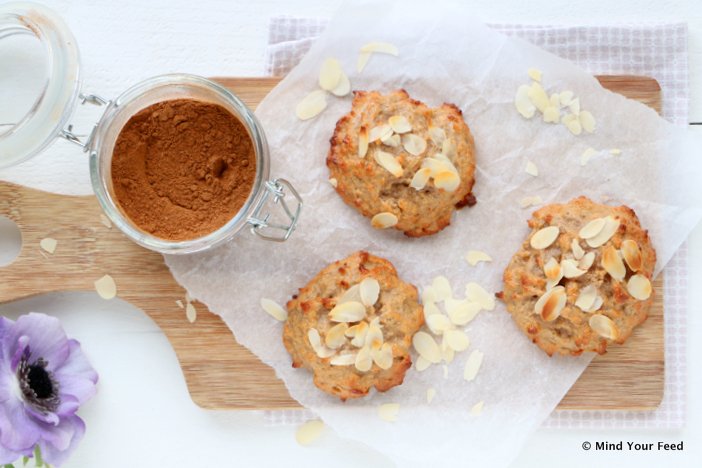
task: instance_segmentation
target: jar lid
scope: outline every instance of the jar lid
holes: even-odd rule
[[[34,103],[26,114],[10,122],[1,122],[0,133],[0,168],[11,166],[27,160],[47,147],[63,131],[75,107],[80,88],[79,73],[79,54],[75,38],[63,20],[54,12],[43,5],[27,2],[18,2],[0,5],[0,41],[10,41],[20,35],[31,35],[36,37],[40,42],[45,54],[47,78]],[[0,76],[0,80],[13,76],[17,80],[22,72],[23,63],[3,64],[4,72]],[[13,92],[6,88],[5,92]]]

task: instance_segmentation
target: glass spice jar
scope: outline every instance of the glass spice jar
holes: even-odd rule
[[[90,177],[95,194],[105,214],[126,236],[143,247],[166,254],[183,254],[207,250],[225,242],[247,227],[254,234],[265,240],[286,241],[293,232],[300,216],[302,201],[294,187],[284,179],[269,180],[270,155],[263,129],[251,110],[233,93],[215,82],[199,76],[184,74],[172,74],[153,77],[133,86],[112,100],[80,93],[78,48],[72,33],[58,15],[44,6],[32,3],[22,2],[0,5],[0,39],[17,34],[33,34],[40,40],[48,58],[48,77],[46,85],[30,110],[24,117],[0,134],[0,168],[18,164],[41,152],[57,138],[62,137],[78,145],[89,154]],[[256,171],[253,186],[245,203],[227,223],[207,235],[193,239],[176,241],[159,238],[140,228],[123,213],[115,199],[111,175],[113,149],[121,129],[134,114],[156,102],[187,98],[220,105],[235,116],[242,123],[253,143],[256,165]],[[79,99],[82,104],[104,105],[104,113],[84,141],[75,135],[68,123]],[[273,222],[272,209],[276,209],[281,222]]]

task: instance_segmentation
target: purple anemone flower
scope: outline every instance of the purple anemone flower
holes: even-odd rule
[[[61,465],[83,437],[86,424],[75,414],[81,405],[95,394],[98,376],[82,352],[78,342],[67,337],[58,319],[40,313],[31,313],[20,317],[15,322],[0,316],[0,465],[13,462],[23,456],[32,457],[35,446],[39,447],[45,461],[53,465]]]

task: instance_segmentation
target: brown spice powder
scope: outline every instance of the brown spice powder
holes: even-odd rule
[[[169,240],[186,240],[205,236],[227,223],[241,208],[251,192],[256,172],[255,152],[251,139],[240,120],[220,105],[191,99],[177,99],[157,103],[143,109],[130,118],[120,132],[115,144],[112,160],[112,179],[116,201],[125,214],[140,228],[158,237]]]

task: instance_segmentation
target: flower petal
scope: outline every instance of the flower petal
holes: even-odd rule
[[[33,447],[40,438],[40,430],[36,421],[31,418],[26,412],[22,401],[13,397],[4,402],[0,407],[0,444],[6,448],[13,451],[24,451]]]
[[[77,446],[82,439],[85,433],[85,424],[79,417],[74,415],[61,421],[63,433],[63,437],[60,441],[62,447],[58,447],[48,440],[41,440],[39,444],[44,461],[53,466],[60,466],[66,461],[72,452]],[[67,443],[65,437],[70,434]]]
[[[40,357],[47,361],[47,370],[52,371],[63,364],[69,353],[68,339],[58,319],[44,314],[34,313],[29,313],[18,318],[10,330],[8,338],[4,345],[15,346],[21,336],[25,335],[29,337],[29,344],[31,353],[29,362],[33,363]],[[16,348],[9,350],[8,355],[13,355]]]
[[[27,456],[31,455],[32,450],[31,448],[27,450],[23,451],[16,451],[10,450],[6,448],[0,443],[0,466],[1,466],[15,462],[22,456]]]
[[[77,399],[80,405],[95,395],[96,391],[95,385],[98,380],[98,375],[82,352],[78,341],[72,339],[68,341],[69,355],[61,367],[54,371],[54,377],[59,383],[59,396],[63,401],[69,394]]]

